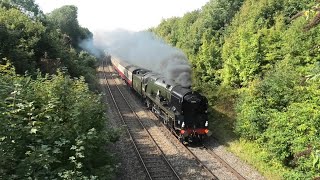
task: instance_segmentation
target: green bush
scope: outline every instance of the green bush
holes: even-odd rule
[[[60,72],[57,75],[42,77],[40,73],[36,79],[16,75],[11,67],[7,65],[0,65],[0,98],[3,99],[0,104],[0,179],[55,179],[59,178],[68,179],[83,179],[110,178],[114,175],[115,167],[112,157],[105,150],[105,145],[116,138],[112,129],[106,128],[106,121],[105,108],[101,102],[100,97],[90,92],[83,78],[77,79],[72,79],[68,76]]]
[[[318,167],[317,153],[320,146],[320,135],[319,131],[320,127],[320,117],[319,84],[318,80],[306,80],[299,77],[298,68],[294,68],[283,61],[284,65],[279,65],[274,71],[269,73],[262,81],[252,87],[243,90],[238,101],[237,111],[238,118],[236,124],[236,129],[239,134],[247,139],[255,140],[271,154],[274,155],[272,157],[278,160],[288,167],[292,168],[290,172],[286,174],[286,178],[292,178],[307,177],[311,178],[320,172]]]

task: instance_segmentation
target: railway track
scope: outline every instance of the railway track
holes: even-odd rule
[[[149,132],[149,136],[153,136],[155,138],[153,141],[160,146],[159,150],[161,151],[166,149],[170,149],[162,144],[163,138],[168,139],[176,149],[172,151],[177,151],[178,151],[185,156],[189,156],[188,154],[192,155],[192,160],[197,162],[197,166],[200,167],[208,173],[203,173],[203,170],[197,176],[195,172],[193,175],[188,174],[186,177],[183,173],[187,167],[182,167],[174,161],[171,160],[178,160],[170,156],[169,155],[167,162],[169,161],[175,168],[179,173],[180,179],[241,179],[239,180],[248,179],[252,178],[246,174],[244,176],[240,173],[225,161],[218,155],[204,144],[203,145],[194,147],[190,146],[183,146],[177,138],[167,129],[165,125],[158,120],[156,120],[151,124],[149,120],[145,120],[139,123],[143,124],[144,123],[148,130],[152,135]],[[118,84],[122,84],[124,86],[120,87],[125,95],[131,100],[130,102],[131,106],[137,106],[139,101],[137,97],[132,95],[132,93],[128,91],[128,89],[123,82],[118,80]],[[142,113],[147,114],[146,117],[139,115],[141,119],[152,119],[150,114],[153,114],[149,111],[141,112],[141,106],[143,106],[140,102],[140,111],[138,106],[136,110],[138,114]],[[155,128],[153,124],[157,124],[156,126],[161,129],[151,131]],[[153,132],[163,133],[159,139],[159,134]],[[178,161],[186,161],[182,159]],[[111,73],[114,70],[110,70]],[[136,113],[135,116],[139,116]],[[161,155],[164,157],[166,155]],[[130,111],[134,111],[133,109]]]
[[[213,175],[215,177],[211,179],[228,180],[244,180],[248,179],[246,178],[237,171],[230,165],[225,161],[218,155],[213,151],[204,143],[201,144],[192,146],[184,146],[185,149],[193,156],[195,161],[203,168],[209,173]],[[158,126],[162,126],[162,132],[163,132],[167,131],[165,136],[171,136],[173,141],[175,141],[175,143],[181,144],[181,143],[163,123],[158,123]]]
[[[202,145],[188,146],[184,146],[183,144],[184,149],[193,156],[195,161],[210,174],[214,176],[212,179],[227,180],[244,180],[248,178],[246,178],[238,172],[231,166],[218,155],[204,144],[200,144]],[[158,123],[158,126],[162,126],[162,132],[165,133],[167,138],[171,138],[171,140],[178,144],[182,144],[181,143],[171,132],[163,123]]]
[[[115,82],[112,76],[108,76],[103,72],[107,87],[110,96],[115,106],[122,121],[126,128],[127,133],[129,136],[136,152],[147,175],[147,179],[180,179],[179,175],[176,172],[163,154],[163,153],[154,140],[150,134],[141,122],[139,118],[133,110],[123,94]],[[103,64],[103,69],[105,68],[105,64]]]
[[[238,172],[218,155],[204,144],[192,147],[186,146],[179,147],[181,144],[180,142],[165,125],[158,120],[155,120],[155,124],[156,123],[158,127],[161,127],[161,130],[157,130],[161,132],[162,132],[163,136],[164,136],[175,144],[176,144],[177,149],[178,147],[180,152],[184,151],[186,153],[190,153],[193,157],[194,160],[197,161],[197,164],[207,171],[207,172],[213,176],[211,179],[237,179],[242,180],[247,179],[249,178],[246,178]],[[137,97],[130,94],[130,95],[137,103],[139,100]],[[146,111],[148,112],[152,114],[150,111]],[[151,117],[151,115],[148,116]]]
[[[192,153],[201,164],[209,171],[213,173],[217,176],[218,179],[237,180],[244,180],[246,179],[226,162],[224,160],[203,144],[201,147],[197,146],[193,147],[189,146],[186,146],[190,153]]]
[[[225,161],[205,144],[200,144],[202,145],[188,146],[184,146],[185,150],[193,156],[195,161],[210,174],[214,176],[215,177],[211,179],[216,179],[223,180],[221,179],[230,180],[244,180],[248,179],[246,178],[237,171],[230,165]],[[182,144],[181,143],[171,132],[163,123],[158,123],[158,126],[162,126],[162,132],[165,133],[167,138],[170,138],[178,144]]]
[[[237,171],[228,163],[224,160],[222,158],[209,148],[208,147],[206,144],[203,144],[203,148],[209,153],[216,159],[225,167],[237,177],[237,179],[241,180],[245,180],[246,178]]]
[[[193,158],[197,163],[200,166],[207,171],[207,173],[212,175],[212,179],[237,179],[242,180],[247,179],[244,177],[233,168],[225,161],[204,144],[200,144],[202,145],[194,146],[195,147],[187,146],[182,146],[184,150],[181,149],[181,146],[179,151],[183,151],[189,153],[193,156]],[[158,120],[156,120],[157,127],[158,126],[163,128],[157,132],[161,131],[162,135],[169,139],[177,145],[176,147],[178,148],[178,145],[181,145],[181,143],[172,133],[165,125]],[[134,97],[129,93],[132,98],[136,100],[134,101],[140,101],[135,97],[137,96]],[[148,129],[151,129],[152,125],[148,125],[151,127]],[[151,113],[152,114],[151,112],[147,110],[147,112]]]

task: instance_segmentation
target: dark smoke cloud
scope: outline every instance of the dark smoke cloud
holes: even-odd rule
[[[118,59],[126,61],[130,63],[153,71],[163,75],[166,79],[182,86],[187,87],[191,86],[191,68],[188,62],[187,58],[182,51],[167,44],[158,38],[151,32],[132,32],[121,30],[105,33],[99,32],[95,33],[94,42],[95,45],[102,49],[107,53],[118,58]]]

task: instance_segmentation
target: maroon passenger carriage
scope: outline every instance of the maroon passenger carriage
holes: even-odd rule
[[[121,62],[117,59],[113,57],[111,59],[111,62],[113,66],[118,73],[125,82],[131,87],[132,85],[132,71],[129,70],[130,67],[135,67],[125,62],[121,61]]]

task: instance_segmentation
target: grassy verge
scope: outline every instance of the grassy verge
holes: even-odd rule
[[[276,180],[279,179],[283,179],[283,174],[289,170],[281,165],[281,162],[274,160],[272,160],[271,155],[262,148],[261,148],[259,144],[253,142],[247,141],[238,137],[233,131],[233,124],[236,119],[235,113],[232,106],[235,102],[233,98],[229,97],[230,98],[222,98],[217,101],[214,107],[211,108],[210,125],[210,129],[216,139],[227,148],[227,150],[233,153],[241,159],[254,167],[264,176],[268,179]]]
[[[240,139],[229,143],[228,150],[238,156],[238,157],[254,167],[264,176],[268,179],[277,180],[283,179],[283,174],[288,171],[287,169],[283,167],[279,161],[273,160],[269,160],[270,155],[266,151],[259,147],[259,145],[242,139]]]

